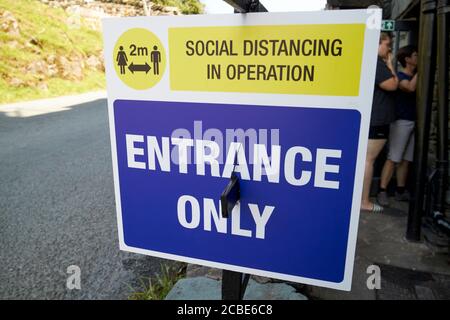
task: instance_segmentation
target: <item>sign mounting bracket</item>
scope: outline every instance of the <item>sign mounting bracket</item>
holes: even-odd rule
[[[242,300],[250,277],[251,275],[227,270],[222,270],[222,300]],[[228,218],[236,204],[240,199],[240,191],[239,180],[235,173],[233,172],[229,183],[223,192],[220,198],[221,202],[222,215],[224,218]],[[233,6],[235,13],[264,12],[268,10],[257,0],[223,0],[232,6]]]
[[[235,13],[241,13],[260,12],[267,12],[268,10],[261,4],[259,0],[224,0],[225,2],[233,7],[235,11]]]

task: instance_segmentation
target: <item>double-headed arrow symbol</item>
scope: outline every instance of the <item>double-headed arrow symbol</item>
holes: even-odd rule
[[[149,63],[141,64],[143,65],[137,64],[133,64],[133,61],[128,67],[129,70],[134,74],[135,71],[145,71],[146,75],[148,73],[151,68],[148,64]]]

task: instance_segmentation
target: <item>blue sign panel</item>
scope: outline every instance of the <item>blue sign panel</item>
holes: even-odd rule
[[[127,246],[166,254],[287,275],[339,283],[343,280],[346,262],[361,115],[354,110],[296,107],[116,100],[113,106],[114,114],[123,237]],[[220,195],[227,185],[233,168],[239,177],[241,189],[241,202],[228,218],[222,218],[220,211]],[[239,144],[238,133],[244,133],[245,137]]]

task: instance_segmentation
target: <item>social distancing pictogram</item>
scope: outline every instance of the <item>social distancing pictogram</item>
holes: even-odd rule
[[[158,83],[164,74],[166,62],[164,47],[158,38],[151,31],[141,28],[134,28],[126,31],[120,36],[115,45],[113,55],[115,70],[118,77],[128,86],[134,89],[141,90],[149,89]]]

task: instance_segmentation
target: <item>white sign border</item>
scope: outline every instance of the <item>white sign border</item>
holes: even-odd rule
[[[108,97],[108,107],[114,183],[120,250],[211,267],[312,285],[347,291],[351,290],[360,208],[367,145],[374,86],[379,37],[381,21],[381,9],[368,9],[366,10],[355,10],[284,13],[262,13],[160,17],[108,18],[103,19],[105,63]],[[124,241],[118,168],[113,104],[116,99],[143,100],[150,100],[150,96],[152,101],[160,101],[259,105],[343,109],[358,110],[361,114],[361,123],[348,241],[344,277],[343,281],[338,283],[277,273],[165,253],[126,246]],[[168,34],[168,27],[271,25],[291,25],[293,24],[366,24],[364,49],[361,68],[360,91],[357,97],[273,94],[171,91],[169,83],[170,66],[167,62],[165,74],[157,85],[147,90],[138,91],[125,86],[115,74],[112,54],[115,42],[124,31],[133,28],[147,28],[157,35],[165,47],[167,56],[169,55]]]

